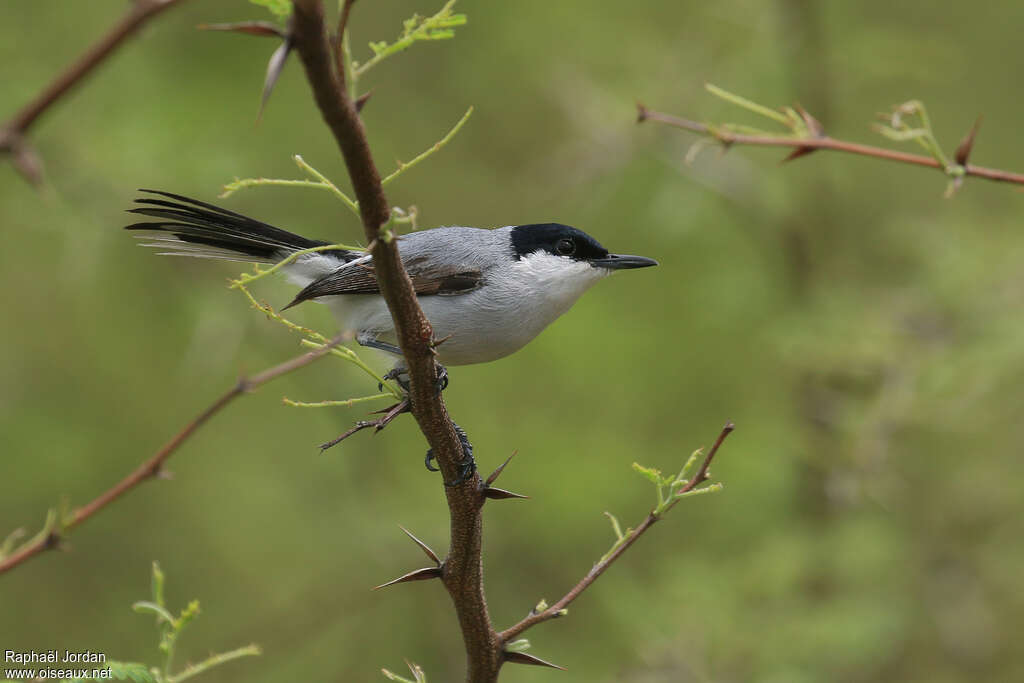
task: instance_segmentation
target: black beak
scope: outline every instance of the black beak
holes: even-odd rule
[[[591,266],[604,268],[609,270],[630,269],[641,268],[658,265],[657,261],[652,259],[640,256],[630,255],[609,254],[604,258],[590,260]]]

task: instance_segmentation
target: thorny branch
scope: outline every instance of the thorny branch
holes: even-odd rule
[[[182,0],[134,0],[131,6],[112,28],[94,44],[77,60],[69,65],[31,101],[0,126],[0,152],[10,153],[16,169],[33,185],[42,183],[42,162],[26,138],[28,130],[41,115],[82,80],[146,22],[161,12]]]
[[[337,35],[332,43],[328,35],[321,0],[295,0],[291,38],[303,64],[317,104],[342,153],[358,203],[365,234],[371,246],[376,277],[395,324],[398,340],[409,368],[411,410],[435,456],[446,482],[458,479],[458,465],[463,456],[462,447],[441,397],[435,389],[438,373],[434,357],[432,328],[418,304],[411,282],[399,258],[398,245],[390,229],[390,210],[366,137],[364,125],[346,85],[341,51],[346,37]],[[467,681],[495,681],[502,662],[500,645],[490,620],[483,589],[481,508],[485,499],[478,474],[459,485],[445,487],[450,513],[450,547],[440,576],[454,603],[467,653]],[[349,16],[355,0],[346,0],[341,11],[341,28]]]
[[[533,612],[516,624],[500,633],[499,637],[503,643],[507,643],[526,630],[540,623],[562,616],[565,609],[591,585],[642,535],[661,518],[664,512],[659,515],[651,511],[639,526],[632,531],[609,553],[598,562],[591,569],[574,587],[555,603],[545,609]],[[731,422],[726,424],[703,460],[697,472],[678,493],[691,492],[708,479],[708,471],[712,461],[725,439],[735,428]],[[665,512],[678,503],[678,499],[665,507]]]
[[[303,367],[324,356],[333,348],[347,339],[347,335],[339,335],[327,343],[311,351],[249,377],[241,377],[237,383],[198,415],[153,455],[115,485],[87,504],[75,509],[64,520],[52,520],[36,538],[0,560],[0,575],[44,551],[59,547],[64,533],[81,524],[129,491],[148,479],[160,476],[164,464],[193,433],[235,399],[281,376]]]
[[[977,123],[965,137],[958,149],[955,166],[947,165],[935,157],[909,153],[837,139],[824,134],[817,122],[805,112],[801,112],[805,119],[817,124],[810,126],[812,135],[807,137],[780,135],[762,135],[738,133],[727,129],[647,109],[643,104],[638,104],[638,122],[652,121],[710,136],[726,147],[733,145],[744,145],[794,148],[794,153],[787,157],[787,161],[817,150],[830,150],[877,158],[890,161],[934,168],[957,177],[972,176],[994,181],[1024,185],[1024,174],[978,166],[967,162],[977,129]]]

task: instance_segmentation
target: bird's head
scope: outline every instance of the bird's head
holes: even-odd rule
[[[554,223],[520,225],[511,229],[511,241],[516,260],[535,259],[544,261],[554,268],[563,267],[567,268],[575,264],[586,265],[601,271],[609,272],[617,270],[641,268],[657,265],[657,261],[645,257],[610,253],[595,239],[581,230],[566,225]]]

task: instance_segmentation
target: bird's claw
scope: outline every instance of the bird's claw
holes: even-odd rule
[[[383,375],[382,379],[386,381],[394,380],[399,385],[401,389],[407,393],[410,391],[411,384],[408,379],[403,379],[403,375],[408,376],[408,371],[405,367],[397,366]],[[437,371],[435,383],[435,391],[436,395],[440,395],[449,385],[449,378],[447,370],[443,365],[437,363]],[[378,390],[383,392],[383,382],[378,382]]]
[[[453,482],[445,482],[445,487],[454,487],[463,483],[472,477],[476,471],[476,465],[473,455],[473,447],[468,438],[468,436],[463,429],[453,422],[454,427],[461,444],[463,453],[463,458],[458,464],[458,476]],[[433,449],[429,449],[426,454],[425,459],[425,466],[430,471],[438,471],[440,470],[432,465],[435,458]]]
[[[402,379],[402,375],[409,373],[406,368],[401,366],[396,366],[383,375],[382,380],[387,381],[394,380],[402,390],[408,393],[411,385],[407,379]],[[378,387],[379,391],[383,391],[383,382],[379,382]]]
[[[449,385],[449,377],[448,372],[444,365],[437,363],[436,368],[437,366],[436,384],[435,385],[436,395],[440,395]]]
[[[425,466],[428,471],[435,472],[439,471],[439,468],[435,467],[431,464],[435,458],[432,448],[427,451],[424,462]]]

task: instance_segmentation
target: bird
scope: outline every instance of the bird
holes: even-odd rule
[[[576,228],[558,223],[537,223],[488,229],[469,227],[441,227],[411,232],[398,237],[399,254],[436,339],[445,340],[436,346],[437,360],[443,367],[483,363],[503,358],[522,348],[565,312],[592,286],[615,271],[657,266],[656,260],[640,256],[610,253],[596,239]],[[218,206],[169,192],[140,189],[146,196],[134,200],[138,206],[127,211],[150,219],[124,226],[135,233],[143,246],[158,248],[159,254],[267,264],[276,264],[298,251],[331,245],[325,241],[309,239]],[[403,363],[392,320],[375,278],[372,256],[364,251],[331,249],[303,254],[282,268],[288,279],[302,288],[285,309],[311,300],[327,305],[345,332],[350,332],[358,344],[399,356],[396,368],[400,373]]]

